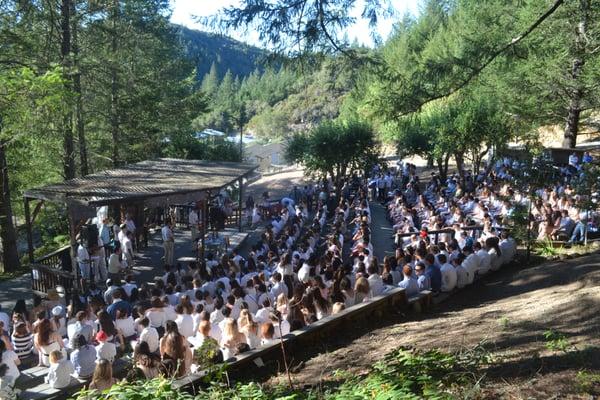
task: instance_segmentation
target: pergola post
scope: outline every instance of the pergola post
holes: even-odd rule
[[[74,279],[74,287],[80,289],[81,289],[81,284],[79,278],[79,264],[77,261],[77,241],[76,237],[77,235],[77,224],[74,217],[72,213],[72,209],[67,203],[67,211],[69,226],[70,248],[70,253],[72,265],[72,271]]]
[[[34,264],[34,251],[33,244],[32,223],[30,209],[30,203],[31,199],[25,195],[24,200],[24,207],[26,223],[27,237],[28,251],[28,255],[30,264]]]
[[[201,212],[202,220],[200,236],[200,246],[201,244],[199,255],[199,261],[204,263],[205,257],[205,238],[207,230],[208,220],[209,220],[208,215],[208,205],[210,197],[210,192],[206,192],[206,196],[202,201],[202,214]]]
[[[243,176],[238,179],[239,192],[238,190],[238,224],[239,232],[242,232],[243,223],[242,219],[243,203]]]

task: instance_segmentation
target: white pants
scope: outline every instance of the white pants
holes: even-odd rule
[[[164,253],[164,261],[165,265],[173,266],[174,264],[174,242],[172,241],[167,241],[163,243]]]

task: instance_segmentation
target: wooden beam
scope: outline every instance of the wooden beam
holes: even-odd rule
[[[31,224],[34,224],[38,214],[42,207],[45,202],[45,200],[41,199],[36,206],[32,214],[31,220]]]
[[[32,225],[32,221],[30,213],[30,198],[24,196],[24,207],[26,223],[27,236],[28,250],[28,255],[30,264],[34,264],[34,251],[33,244]]]
[[[239,190],[238,197],[238,226],[239,232],[242,232],[243,228],[243,220],[242,216],[243,206],[243,178],[239,178],[238,181]]]

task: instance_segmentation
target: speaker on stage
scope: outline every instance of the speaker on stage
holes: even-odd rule
[[[81,243],[87,246],[88,249],[98,246],[98,239],[99,233],[98,228],[96,224],[86,224],[81,227]]]

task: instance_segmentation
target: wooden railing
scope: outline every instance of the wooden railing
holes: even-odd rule
[[[62,286],[67,296],[71,294],[75,284],[74,276],[69,272],[50,267],[40,264],[31,265],[32,290],[37,294],[43,296],[47,295],[50,289],[55,289],[59,286]]]
[[[51,253],[34,260],[34,264],[47,266],[47,267],[64,271],[72,271],[72,263],[70,253],[70,246],[66,246]]]

